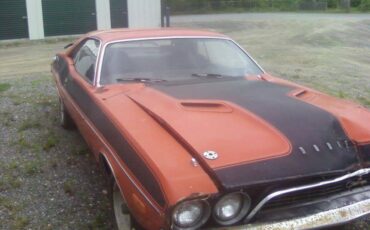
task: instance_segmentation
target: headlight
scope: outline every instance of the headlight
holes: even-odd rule
[[[205,223],[208,219],[210,215],[210,208],[207,202],[202,200],[193,200],[191,201],[187,201],[183,202],[176,206],[174,210],[173,209],[172,220],[174,225],[174,229],[184,229],[188,230],[193,229],[197,229]]]
[[[251,204],[251,200],[249,196],[247,194],[243,193],[233,193],[224,196],[215,204],[213,212],[214,219],[220,224],[225,225],[233,224],[239,221],[246,215],[250,208]]]

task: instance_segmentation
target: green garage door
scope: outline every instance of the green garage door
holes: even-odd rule
[[[120,28],[124,27],[124,28],[128,27],[128,23],[127,4],[127,0],[110,0],[111,18],[111,27],[114,28]]]
[[[42,0],[43,10],[44,27],[46,36],[64,35],[79,34],[83,34],[92,30],[96,30],[97,26],[96,21],[96,13],[95,0]]]
[[[0,40],[9,39],[24,38],[28,38],[28,30],[27,13],[25,0],[0,0]]]

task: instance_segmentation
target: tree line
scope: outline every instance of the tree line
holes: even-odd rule
[[[235,8],[243,10],[279,10],[283,11],[296,10],[315,10],[338,9],[348,9],[353,8],[358,9],[364,11],[370,11],[370,0],[167,0],[169,6],[171,6],[173,12],[193,12],[210,11],[215,10],[221,11],[225,9]]]

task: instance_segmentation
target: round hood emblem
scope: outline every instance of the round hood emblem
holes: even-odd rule
[[[217,159],[218,157],[218,153],[217,153],[214,151],[207,151],[203,153],[203,155],[206,159],[213,160]]]

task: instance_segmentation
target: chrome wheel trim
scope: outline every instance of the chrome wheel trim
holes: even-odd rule
[[[113,190],[113,206],[115,219],[117,226],[118,230],[130,230],[131,228],[131,219],[130,214],[127,214],[123,213],[123,208],[124,206],[127,210],[127,205],[125,200],[122,196],[120,191],[117,185],[115,184],[114,183]]]

